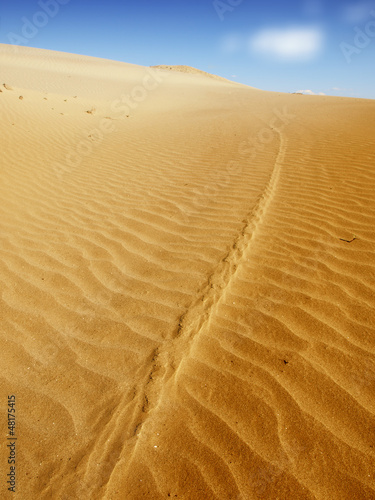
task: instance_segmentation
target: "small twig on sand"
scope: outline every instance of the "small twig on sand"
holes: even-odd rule
[[[351,240],[347,240],[347,239],[340,238],[341,241],[346,241],[344,242],[350,243],[354,241],[355,239],[356,241],[356,235],[353,235],[353,238]]]

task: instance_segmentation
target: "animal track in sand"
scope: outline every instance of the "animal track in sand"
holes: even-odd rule
[[[138,394],[143,392],[143,399],[147,404],[143,405],[136,422],[136,428],[140,429],[147,419],[147,414],[154,408],[160,404],[164,387],[171,377],[177,373],[183,361],[188,358],[194,344],[203,330],[208,327],[233,280],[245,256],[251,249],[251,243],[259,227],[262,223],[275,193],[286,151],[286,139],[278,132],[280,140],[279,150],[269,182],[257,206],[243,221],[243,226],[228,252],[211,275],[206,284],[202,286],[201,290],[197,297],[180,317],[175,333],[170,338],[166,338],[163,344],[154,351],[152,358],[152,365],[146,381],[142,382],[143,387],[138,389]]]

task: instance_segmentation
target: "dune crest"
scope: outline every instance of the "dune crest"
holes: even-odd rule
[[[150,67],[152,68],[166,70],[182,72],[182,73],[195,74],[205,76],[212,79],[221,81],[226,82],[236,83],[222,77],[188,66],[184,65],[156,65]]]

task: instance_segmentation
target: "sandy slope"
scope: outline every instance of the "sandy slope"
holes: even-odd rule
[[[1,85],[0,235],[1,407],[6,416],[7,394],[17,395],[17,494],[7,494],[3,480],[1,497],[23,499],[264,499],[375,499],[375,246],[375,148],[371,125],[375,116],[375,101],[270,93],[196,74],[169,71],[40,50],[0,45]],[[8,473],[7,453],[3,445],[0,460],[1,477]],[[4,416],[2,436],[7,437]]]

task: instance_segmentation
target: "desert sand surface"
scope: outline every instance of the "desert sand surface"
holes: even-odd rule
[[[0,233],[0,294],[2,446],[0,460],[2,498],[29,499],[130,499],[239,500],[270,499],[369,500],[375,498],[375,155],[374,136],[375,100],[271,93],[193,72],[152,68],[31,48],[0,45],[1,88]],[[7,405],[10,394],[16,396],[16,493],[8,492]]]

